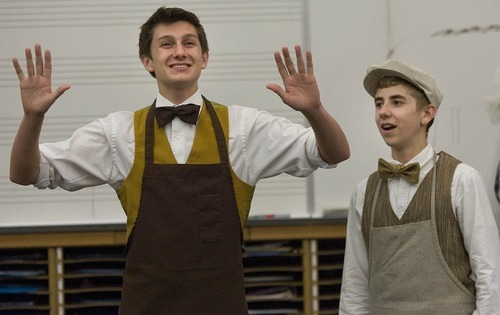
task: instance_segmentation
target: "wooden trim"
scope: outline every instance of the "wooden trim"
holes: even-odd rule
[[[126,236],[126,231],[108,231],[106,232],[71,232],[49,233],[37,233],[15,234],[6,234],[0,235],[0,248],[28,248],[51,247],[84,246],[94,246],[117,245],[121,245],[125,244]]]
[[[0,234],[0,248],[29,248],[52,247],[87,246],[126,245],[126,230],[121,231],[95,231],[61,232],[26,233],[14,234]],[[346,233],[346,224],[317,225],[313,224],[309,225],[285,226],[255,226],[247,227],[243,228],[244,240],[249,241],[280,240],[301,239],[345,238]]]
[[[49,290],[50,294],[49,299],[50,311],[50,315],[57,315],[59,306],[58,303],[58,294],[55,294],[55,292],[58,292],[58,278],[59,280],[57,268],[58,264],[57,259],[57,249],[53,247],[48,247],[48,272]]]
[[[313,315],[313,294],[312,272],[313,274],[312,257],[311,244],[312,240],[303,240],[302,243],[303,253],[302,257],[303,271],[303,281],[304,315]]]
[[[248,228],[248,232],[245,236],[245,240],[278,240],[301,239],[313,239],[336,238],[343,238],[346,234],[346,225],[302,225],[300,226],[272,226],[252,227]]]

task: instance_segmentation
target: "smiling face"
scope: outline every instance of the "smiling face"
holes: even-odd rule
[[[426,126],[431,121],[435,114],[435,105],[429,105],[423,108],[419,109],[416,98],[410,92],[408,88],[402,85],[398,85],[385,88],[379,88],[376,93],[374,100],[375,104],[375,120],[379,131],[387,145],[391,147],[393,158],[403,163],[407,162],[427,146],[427,137]]]
[[[154,72],[159,88],[160,94],[174,102],[178,99],[181,101],[195,93],[198,88],[198,80],[201,74],[202,69],[206,67],[208,60],[208,52],[202,53],[201,45],[195,27],[190,23],[182,21],[166,24],[158,24],[154,29],[154,33],[151,45],[151,56],[141,55],[141,60],[146,70],[150,72]]]

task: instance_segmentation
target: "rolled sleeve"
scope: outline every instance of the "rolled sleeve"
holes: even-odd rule
[[[108,115],[106,118],[98,119],[76,130],[74,134],[67,140],[53,143],[40,144],[41,162],[36,186],[40,189],[48,188],[53,189],[57,187],[70,191],[75,191],[83,188],[109,183],[116,191],[127,175],[133,161],[134,148],[133,119],[133,113],[127,112],[119,112]]]
[[[258,180],[275,176],[284,173],[298,177],[306,177],[318,168],[333,168],[337,165],[325,163],[320,156],[314,133],[311,128],[307,128],[282,117],[273,116],[268,112],[256,109],[232,105],[230,109],[230,156],[233,168],[240,178],[251,185],[255,185]]]

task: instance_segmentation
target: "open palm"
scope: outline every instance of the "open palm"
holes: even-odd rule
[[[282,50],[284,61],[278,51],[274,55],[279,74],[283,80],[284,88],[276,84],[268,84],[267,88],[279,95],[283,102],[292,108],[301,112],[320,106],[320,95],[318,86],[313,71],[312,54],[308,51],[306,54],[306,63],[304,63],[301,47],[297,45],[295,50],[297,61],[297,69],[295,66],[288,50],[285,46]]]
[[[59,86],[56,91],[52,91],[51,80],[51,76],[52,68],[50,51],[46,49],[44,59],[42,55],[41,45],[35,45],[35,65],[33,61],[31,49],[25,49],[27,77],[25,75],[17,58],[12,59],[15,70],[20,82],[21,98],[25,114],[40,115],[45,114],[58,97],[71,87],[66,85]]]

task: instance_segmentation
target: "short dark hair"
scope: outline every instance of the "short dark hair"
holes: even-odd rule
[[[169,24],[181,21],[185,21],[191,24],[195,27],[200,43],[201,43],[202,53],[209,52],[207,37],[203,27],[200,22],[197,16],[193,13],[177,7],[169,8],[165,7],[161,7],[140,27],[139,44],[139,56],[141,57],[144,55],[151,58],[151,45],[153,38],[154,28],[160,24]]]
[[[421,110],[431,103],[428,98],[423,91],[418,88],[413,84],[402,78],[394,76],[386,76],[379,80],[377,85],[378,89],[386,88],[394,86],[400,85],[406,88],[409,92],[416,100],[417,109]],[[426,127],[427,132],[432,125],[435,119],[432,119]]]

